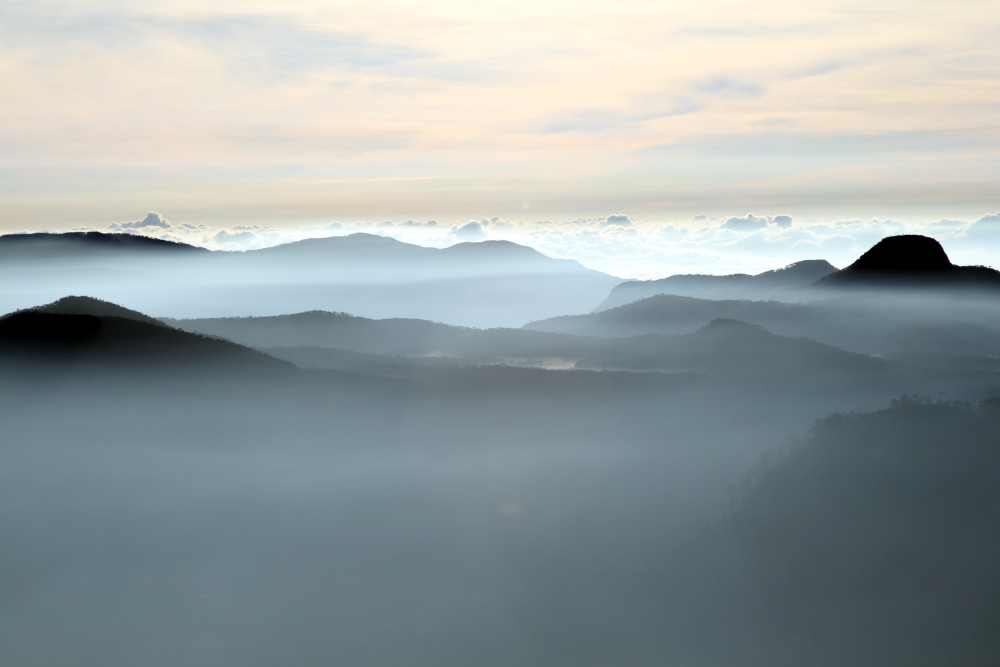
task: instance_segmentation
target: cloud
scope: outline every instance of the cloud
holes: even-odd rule
[[[915,222],[881,219],[839,219],[794,221],[790,215],[707,216],[677,222],[640,220],[624,214],[564,220],[510,220],[497,217],[443,224],[411,220],[379,229],[377,220],[283,227],[279,229],[257,225],[214,226],[210,224],[167,221],[155,214],[131,223],[119,223],[138,233],[217,249],[248,250],[317,237],[375,231],[402,241],[430,247],[446,247],[458,241],[505,240],[526,245],[552,257],[576,259],[585,265],[624,278],[658,278],[680,273],[758,273],[804,259],[825,259],[837,266],[846,266],[884,237],[899,234],[924,234],[938,239],[957,264],[994,264],[1000,253],[1000,212],[983,215],[973,223],[959,220]]]
[[[756,216],[751,213],[741,217],[735,216],[726,219],[720,226],[722,228],[737,231],[755,231],[771,226],[783,229],[787,229],[791,227],[793,221],[792,217],[787,215],[767,216]],[[704,216],[699,218],[703,220]]]
[[[452,227],[449,233],[463,240],[470,241],[477,241],[486,238],[487,234],[486,223],[473,220],[459,226]]]
[[[996,213],[986,214],[966,228],[965,233],[966,238],[970,240],[993,240],[1000,239],[1000,212]]]
[[[621,214],[614,214],[608,216],[605,220],[602,226],[616,226],[627,227],[632,225],[633,219],[627,215]]]
[[[748,98],[760,96],[763,92],[761,87],[753,84],[749,84],[741,82],[731,77],[722,75],[718,75],[699,82],[694,85],[694,89],[703,92],[716,94],[728,97],[743,98]]]
[[[166,230],[172,227],[171,223],[165,219],[157,212],[148,212],[142,220],[120,223],[113,223],[107,228],[116,232],[130,232],[135,230],[150,231],[154,228]]]
[[[736,216],[726,219],[720,227],[736,231],[749,231],[758,230],[766,227],[769,221],[767,217],[759,217],[752,214],[747,214],[746,216],[740,217]]]
[[[252,232],[247,230],[239,231],[219,230],[211,239],[216,243],[226,245],[236,245],[245,246],[256,240],[256,235]]]

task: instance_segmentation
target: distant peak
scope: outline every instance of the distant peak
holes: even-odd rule
[[[851,270],[870,271],[916,272],[949,270],[954,267],[940,243],[935,239],[920,235],[899,235],[884,238],[864,254],[847,269]]]
[[[808,260],[802,260],[794,262],[780,269],[776,269],[770,272],[764,272],[767,273],[786,271],[817,270],[827,270],[831,272],[838,270],[835,266],[825,259],[810,259]]]
[[[99,317],[116,317],[163,326],[163,323],[140,312],[129,309],[110,302],[86,296],[67,296],[48,304],[27,309],[30,311],[50,314],[71,315],[87,315]]]
[[[503,240],[485,240],[483,241],[468,241],[457,243],[442,250],[454,253],[469,253],[498,254],[502,253],[507,255],[516,254],[527,256],[546,256],[540,252],[531,247],[522,245],[511,241]]]
[[[953,264],[938,241],[929,237],[917,235],[901,235],[884,238],[846,269],[830,275],[815,284],[822,286],[877,288],[954,288],[995,289],[1000,288],[1000,272],[987,267],[962,267]]]
[[[110,233],[94,231],[85,232],[67,232],[57,233],[43,232],[0,235],[0,247],[6,247],[12,250],[26,246],[35,246],[39,244],[71,244],[94,248],[117,248],[122,247],[179,250],[207,251],[206,249],[180,242],[128,233]]]
[[[255,251],[259,252],[269,250],[312,247],[320,248],[335,247],[356,248],[361,247],[395,247],[412,245],[391,237],[363,232],[358,232],[345,235],[311,238],[285,243]]]

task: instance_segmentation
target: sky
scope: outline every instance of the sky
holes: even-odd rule
[[[652,277],[677,272],[754,271],[817,255],[843,265],[887,233],[928,233],[950,241],[949,252],[968,262],[997,265],[991,240],[1000,198],[1000,2],[936,2],[736,2],[731,0],[586,2],[324,1],[0,0],[0,232],[112,228],[167,236],[214,247],[249,248],[315,235],[371,231],[433,246],[484,238],[508,238],[627,277]]]

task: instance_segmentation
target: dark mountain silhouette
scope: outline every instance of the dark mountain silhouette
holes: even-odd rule
[[[67,296],[48,304],[27,309],[31,312],[54,314],[77,315],[87,315],[99,317],[115,317],[133,320],[163,327],[163,322],[140,312],[128,309],[110,302],[83,296]]]
[[[69,297],[47,305],[12,313],[0,318],[0,363],[12,367],[44,366],[61,370],[72,370],[81,366],[108,370],[115,369],[134,370],[146,368],[185,372],[211,372],[222,368],[239,373],[290,372],[295,368],[286,362],[228,341],[210,338],[174,329],[143,315],[106,302],[82,297]]]
[[[940,243],[933,238],[917,235],[900,235],[882,239],[855,262],[843,270],[831,274],[817,281],[816,286],[852,288],[980,288],[989,289],[1000,288],[1000,271],[980,266],[963,267],[952,264]]]
[[[373,317],[407,317],[478,326],[519,326],[530,320],[565,313],[590,311],[619,279],[584,267],[574,260],[552,259],[530,248],[505,241],[464,242],[444,249],[423,247],[372,234],[360,234],[307,240],[246,252],[212,251],[138,236],[94,233],[9,235],[0,238],[0,284],[19,284],[20,290],[0,290],[0,310],[23,308],[25,291],[51,299],[70,292],[83,292],[116,303],[126,303],[142,311],[172,316],[264,315],[299,310],[345,311]]]
[[[778,295],[795,296],[794,290],[813,284],[818,280],[837,271],[835,267],[825,260],[803,260],[782,268],[754,275],[744,274],[734,274],[718,276],[694,274],[677,275],[655,280],[625,282],[616,286],[605,300],[594,311],[598,312],[660,294],[666,294],[711,299],[764,299]]]
[[[158,253],[193,254],[206,254],[210,252],[206,249],[178,242],[124,233],[80,232],[67,232],[63,233],[28,233],[0,235],[0,258],[6,261],[37,260],[48,258],[88,258],[96,256],[115,256]]]
[[[996,447],[1000,424],[1000,401],[993,399],[976,407],[903,398],[889,409],[867,414],[834,415],[817,422],[807,438],[784,455],[766,457],[732,493],[730,514],[720,521],[691,525],[626,563],[618,575],[657,589],[673,623],[660,626],[665,645],[699,659],[694,664],[782,665],[995,665],[1000,658],[1000,606],[1000,537],[994,527],[1000,522],[1000,455]]]

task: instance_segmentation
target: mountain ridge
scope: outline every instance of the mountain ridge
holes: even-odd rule
[[[1000,271],[984,266],[961,266],[953,264],[941,244],[933,238],[920,235],[898,235],[883,238],[845,269],[821,278],[814,285],[818,287],[851,288],[903,288],[946,289],[965,288],[1000,289]]]
[[[643,281],[626,281],[614,287],[609,295],[593,312],[599,312],[661,294],[668,294],[696,298],[735,299],[750,298],[759,299],[778,294],[795,292],[838,270],[826,260],[814,259],[795,262],[784,267],[763,272],[755,275],[747,274],[710,275],[700,274],[680,274],[660,279]]]

